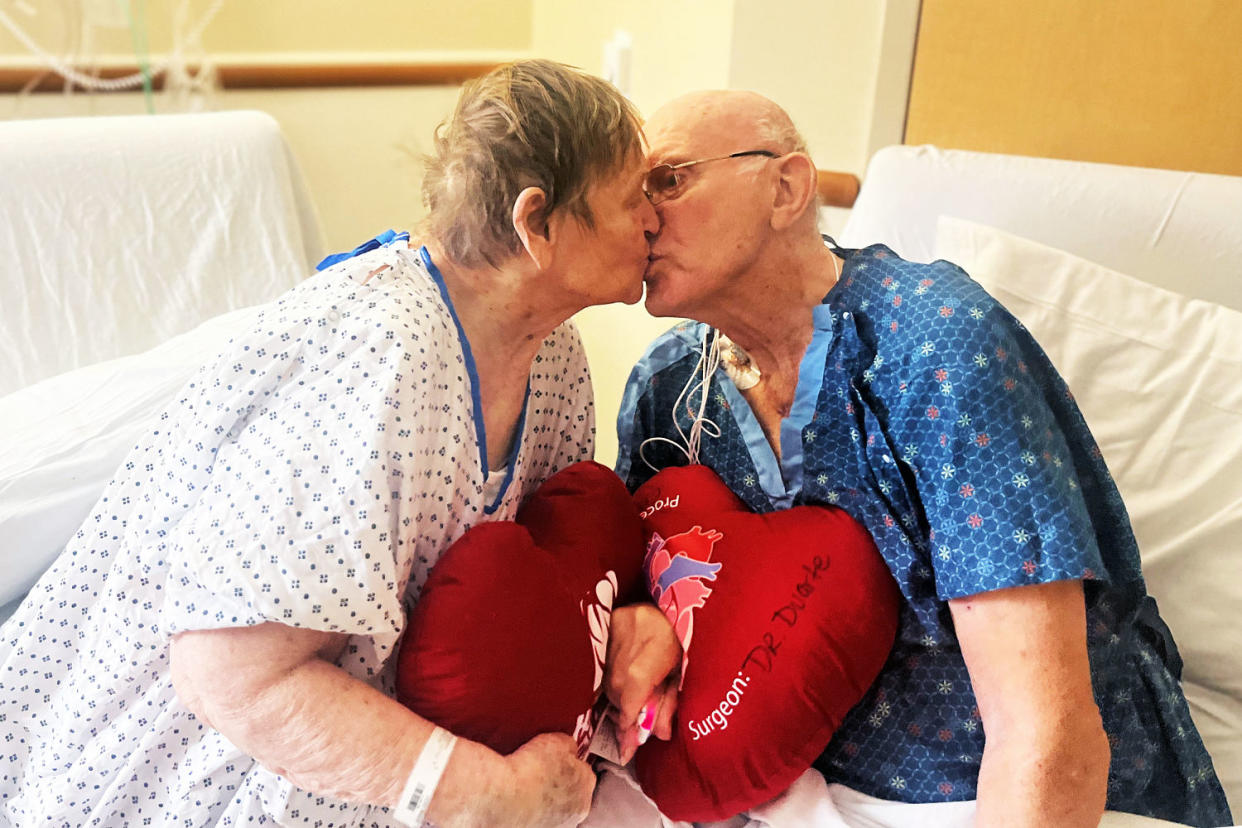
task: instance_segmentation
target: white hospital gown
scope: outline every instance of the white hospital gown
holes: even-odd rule
[[[178,631],[251,625],[267,621],[351,635],[340,664],[348,673],[391,694],[393,653],[406,613],[441,551],[474,523],[512,517],[524,497],[557,469],[591,456],[594,430],[590,381],[578,333],[568,322],[545,340],[531,370],[525,413],[506,482],[493,503],[485,500],[486,471],[472,361],[437,273],[413,250],[383,247],[320,272],[263,309],[256,324],[198,372],[127,457],[95,508],[56,562],[0,632],[0,826],[394,825],[383,808],[353,805],[304,791],[258,764],[186,710],[174,694],[168,670],[169,636]]]

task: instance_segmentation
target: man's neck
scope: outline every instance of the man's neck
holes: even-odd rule
[[[817,235],[795,243],[770,244],[759,258],[760,264],[736,279],[730,296],[723,297],[719,311],[708,321],[727,335],[751,357],[766,382],[775,384],[777,393],[786,388],[791,397],[800,363],[813,333],[813,310],[837,281],[841,264]]]

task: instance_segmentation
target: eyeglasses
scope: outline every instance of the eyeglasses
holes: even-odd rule
[[[726,155],[685,162],[673,165],[667,164],[660,164],[648,171],[643,181],[643,190],[653,205],[677,196],[679,189],[684,182],[684,177],[679,171],[695,165],[716,161],[752,156],[762,156],[770,158],[781,157],[776,153],[767,150],[758,149],[738,152]]]

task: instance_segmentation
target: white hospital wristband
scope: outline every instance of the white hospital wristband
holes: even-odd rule
[[[401,823],[412,828],[421,828],[425,820],[428,808],[457,740],[455,736],[446,730],[437,726],[429,737],[417,759],[392,816]]]

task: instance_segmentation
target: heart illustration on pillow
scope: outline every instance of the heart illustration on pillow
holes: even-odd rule
[[[403,635],[397,659],[397,699],[426,719],[507,755],[541,732],[562,732],[575,736],[583,757],[599,718],[599,698],[613,605],[641,587],[642,535],[637,511],[623,484],[611,470],[594,462],[581,462],[565,469],[543,483],[521,508],[516,521],[498,521],[474,525],[442,554],[429,576]]]
[[[833,507],[801,506],[768,514],[753,514],[707,466],[695,465],[663,470],[635,492],[647,545],[644,567],[650,595],[673,624],[684,650],[682,687],[671,741],[650,740],[636,753],[637,776],[643,790],[667,817],[688,822],[726,819],[781,794],[822,753],[847,711],[863,697],[888,657],[897,629],[899,591],[868,533],[844,512]]]

